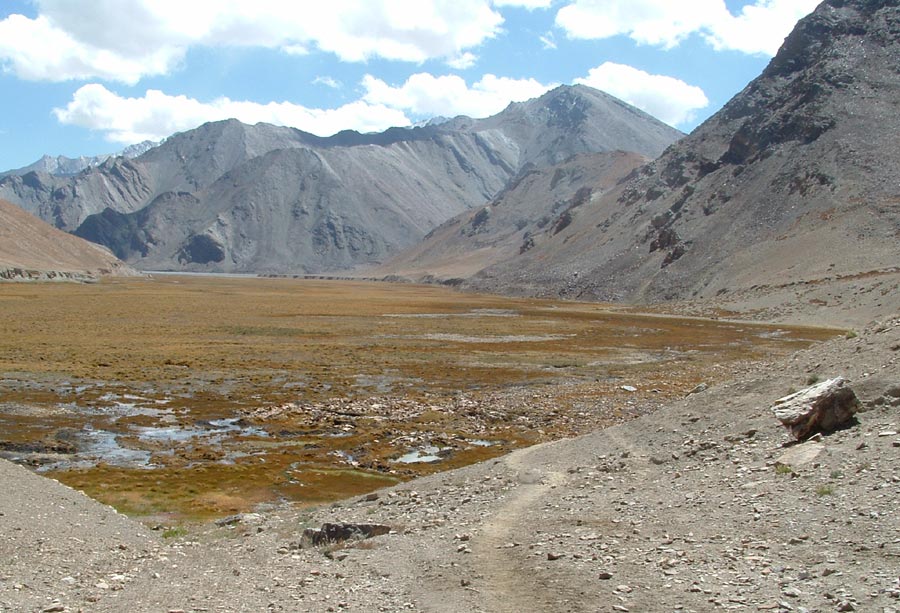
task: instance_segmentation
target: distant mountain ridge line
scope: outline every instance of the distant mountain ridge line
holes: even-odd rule
[[[52,175],[65,177],[76,175],[84,170],[98,166],[109,159],[119,157],[131,158],[139,156],[162,142],[145,141],[131,145],[115,153],[92,156],[81,156],[74,158],[61,155],[53,156],[46,154],[32,164],[21,168],[8,170],[0,173],[0,178],[8,176],[21,176],[32,172],[41,171]]]
[[[392,128],[376,135],[345,131],[326,138],[267,124],[249,126],[233,120],[210,123],[169,137],[164,143],[132,159],[116,158],[67,179],[38,172],[0,180],[0,195],[55,225],[106,246],[129,263],[148,269],[303,274],[326,273],[376,263],[416,241],[451,216],[489,201],[525,168],[543,168],[583,152],[629,150],[653,158],[683,134],[605,93],[583,86],[562,86],[532,101],[510,104],[502,113],[484,120],[459,117],[423,127]]]

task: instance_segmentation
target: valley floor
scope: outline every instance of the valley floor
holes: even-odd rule
[[[900,393],[900,317],[872,324],[853,335],[819,344],[775,363],[743,365],[730,382],[714,385],[643,417],[581,437],[533,446],[487,462],[422,478],[370,495],[309,510],[286,508],[244,515],[182,534],[153,532],[66,487],[0,461],[0,611],[689,611],[900,611]],[[866,409],[853,427],[825,436],[820,442],[794,445],[768,409],[774,400],[814,380],[840,375],[847,377]],[[392,533],[344,546],[302,547],[302,529],[336,521],[387,524]],[[806,457],[783,458],[791,470],[775,468],[780,457],[803,450]]]

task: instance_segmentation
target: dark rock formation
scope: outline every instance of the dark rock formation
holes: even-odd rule
[[[319,546],[351,540],[362,540],[390,533],[391,528],[385,525],[377,524],[331,523],[324,523],[321,529],[305,529],[303,535],[313,546]]]

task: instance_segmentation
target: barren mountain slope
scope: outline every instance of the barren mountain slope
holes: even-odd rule
[[[107,249],[56,229],[6,201],[0,200],[0,279],[58,278],[87,279],[106,274],[135,274],[135,271],[114,257]]]
[[[535,100],[511,105],[495,117],[479,120],[461,117],[439,124],[409,129],[394,128],[379,134],[340,133],[325,139],[291,129],[266,125],[248,126],[232,120],[210,124],[170,137],[165,143],[132,160],[116,158],[67,180],[38,172],[0,179],[0,195],[59,227],[110,247],[120,257],[143,268],[256,272],[317,272],[374,263],[420,239],[424,234],[452,216],[487,202],[526,166],[551,164],[577,153],[623,149],[654,157],[682,134],[608,95],[583,86],[561,87]]]
[[[900,129],[900,10],[896,1],[831,0],[800,22],[766,70],[718,113],[627,182],[576,210],[569,226],[520,256],[483,271],[470,286],[491,291],[544,294],[578,298],[646,301],[697,298],[774,307],[801,300],[820,307],[847,300],[847,282],[866,278],[873,310],[896,311],[900,260],[900,151],[895,142]]]
[[[552,235],[562,230],[571,218],[573,211],[591,199],[612,188],[628,174],[648,161],[637,153],[617,152],[576,155],[561,163],[545,168],[529,168],[513,181],[490,202],[474,211],[467,211],[451,219],[429,233],[421,242],[402,252],[381,266],[364,272],[374,277],[395,276],[417,280],[439,280],[452,283],[473,275],[484,268],[498,262],[513,258],[530,249],[546,235]]]

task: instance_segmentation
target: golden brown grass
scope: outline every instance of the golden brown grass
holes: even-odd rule
[[[553,302],[456,293],[443,288],[358,282],[164,276],[153,279],[116,279],[93,285],[4,285],[0,294],[0,427],[7,450],[18,444],[49,444],[88,425],[121,433],[120,445],[154,451],[154,471],[110,466],[56,472],[55,477],[137,516],[169,513],[202,517],[248,509],[260,502],[282,499],[315,502],[357,494],[419,474],[487,459],[514,447],[607,425],[634,415],[638,408],[683,394],[697,383],[725,378],[738,362],[772,356],[833,335],[834,331],[784,328],[774,336],[770,327],[751,324],[642,315],[593,304]],[[158,417],[139,415],[112,418],[102,411],[114,403],[109,394],[134,394],[168,409],[177,424],[250,414],[257,408],[291,403],[299,409],[259,423],[272,437],[232,437],[210,448],[192,442],[156,449],[134,437],[135,427],[154,425]],[[326,407],[324,415],[312,419],[303,407],[325,406],[338,400],[377,398],[417,400],[419,408],[400,415],[348,417]],[[448,460],[435,465],[395,465],[391,460],[406,451],[401,436],[454,448]],[[361,467],[351,468],[333,452],[353,453]],[[467,446],[459,441],[485,438],[498,443],[490,447]],[[232,463],[223,463],[225,451],[240,452]],[[476,407],[461,410],[460,392]],[[638,386],[638,393],[623,392],[622,384]]]

